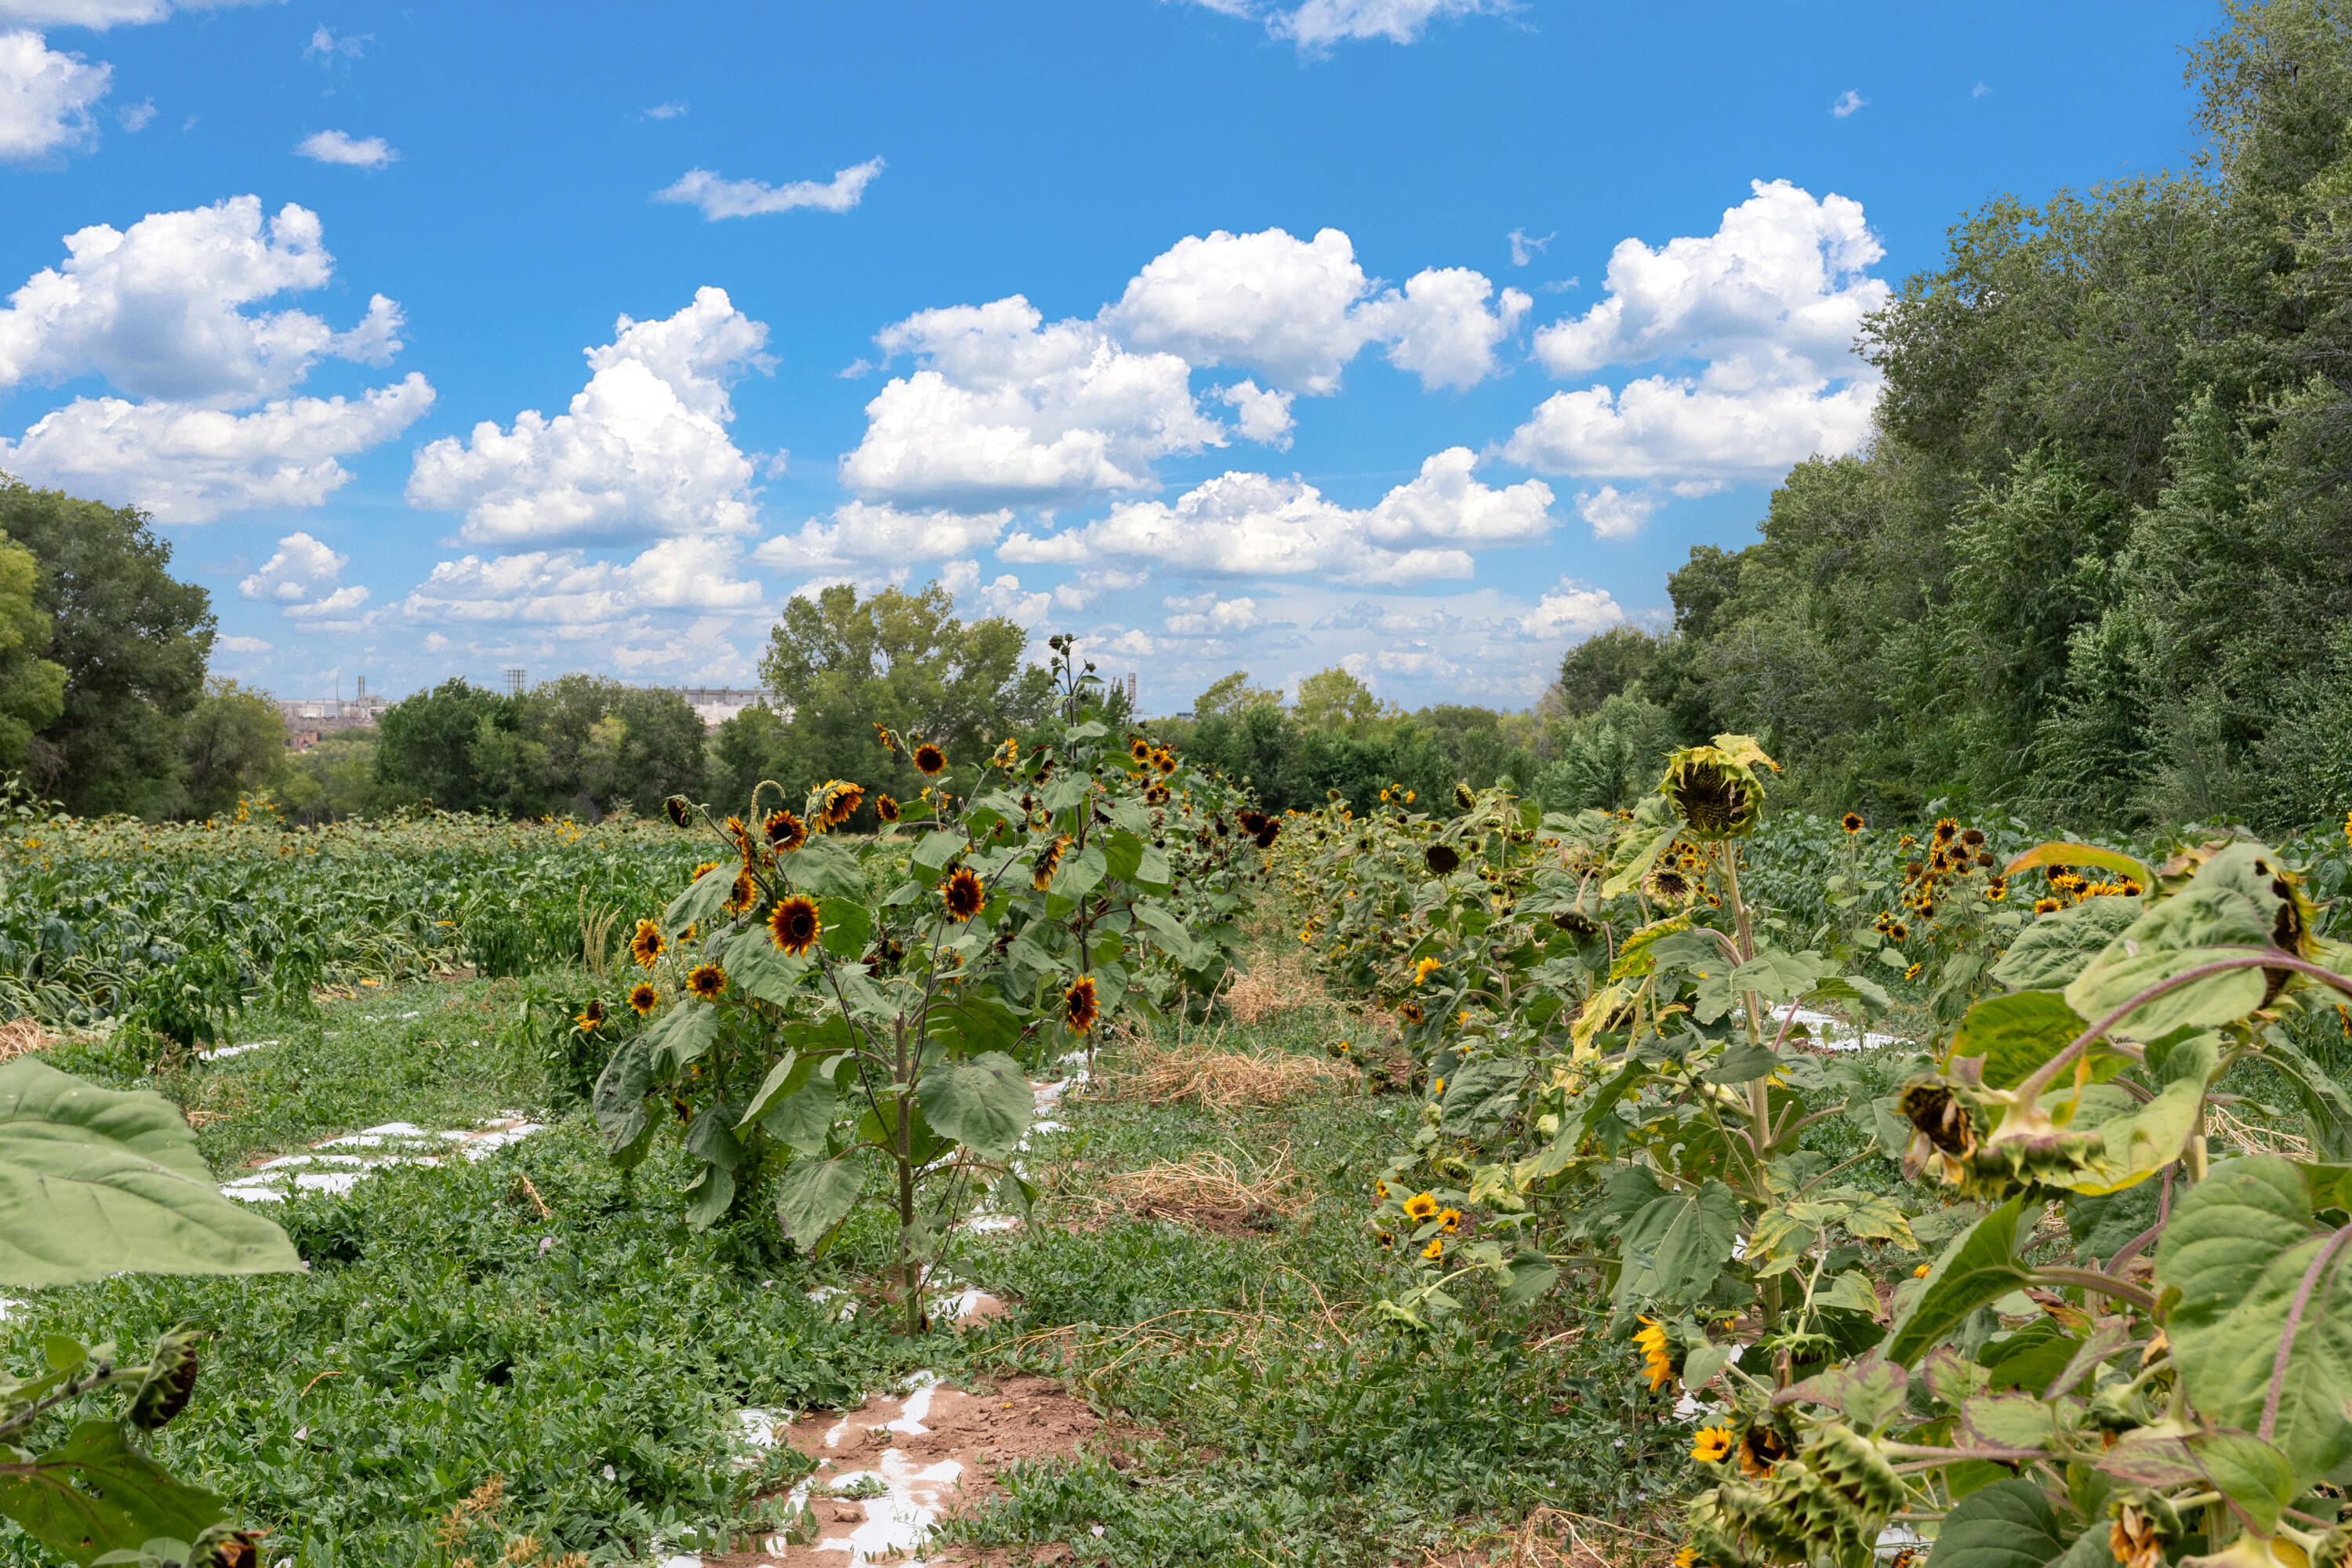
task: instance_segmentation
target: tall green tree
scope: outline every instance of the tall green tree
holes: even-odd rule
[[[77,813],[162,813],[178,798],[182,724],[200,698],[216,625],[205,589],[170,576],[171,546],[152,531],[143,512],[37,489],[0,475],[0,531],[30,552],[38,564],[33,607],[50,620],[46,658],[66,670],[61,710],[29,742],[26,764],[37,785]]]
[[[57,719],[64,708],[65,668],[42,656],[50,645],[50,618],[36,605],[38,567],[32,552],[0,537],[0,768],[16,768],[24,764],[35,733]]]
[[[785,711],[781,747],[763,773],[796,795],[828,777],[848,779],[877,787],[895,776],[874,737],[877,723],[940,743],[956,759],[975,759],[997,741],[1039,722],[1054,702],[1050,674],[1024,658],[1028,635],[1008,617],[959,620],[947,590],[935,583],[913,595],[890,587],[862,600],[852,584],[830,586],[813,598],[791,598],[773,629],[761,668],[761,680]]]
[[[180,811],[190,817],[207,818],[234,809],[241,796],[275,787],[287,770],[286,728],[280,709],[268,694],[221,677],[207,680],[205,692],[183,727]]]

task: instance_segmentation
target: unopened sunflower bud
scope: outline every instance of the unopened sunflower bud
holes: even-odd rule
[[[158,1429],[177,1415],[187,1405],[199,1372],[199,1349],[205,1335],[197,1331],[176,1329],[162,1336],[148,1372],[132,1396],[125,1416],[132,1426],[146,1431]]]

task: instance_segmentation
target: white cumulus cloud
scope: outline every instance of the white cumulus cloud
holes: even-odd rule
[[[1603,299],[1585,312],[1537,331],[1536,356],[1558,376],[1583,375],[1606,367],[1664,361],[1699,362],[1696,373],[1654,373],[1614,390],[1602,383],[1546,399],[1503,448],[1505,457],[1544,472],[1681,480],[1771,479],[1813,452],[1852,452],[1867,439],[1880,381],[1853,350],[1862,319],[1886,302],[1889,288],[1866,270],[1885,256],[1857,202],[1833,195],[1819,199],[1785,181],[1753,182],[1751,199],[1726,212],[1714,236],[1677,237],[1655,248],[1628,238],[1612,255]]]
[[[1290,7],[1264,5],[1257,0],[1193,0],[1203,7],[1229,16],[1264,19],[1268,31],[1276,37],[1294,40],[1303,53],[1318,53],[1339,42],[1382,39],[1402,45],[1418,42],[1433,21],[1515,9],[1514,0],[1307,0]]]
[[[1221,598],[1213,593],[1184,598],[1171,597],[1164,602],[1176,612],[1164,618],[1165,630],[1175,635],[1224,635],[1248,630],[1263,624],[1255,601],[1249,597]]]
[[[1145,266],[1098,320],[1105,329],[1133,348],[1172,352],[1195,365],[1231,365],[1255,370],[1283,387],[1317,395],[1337,391],[1344,367],[1368,342],[1385,342],[1392,363],[1421,376],[1425,385],[1466,385],[1494,373],[1493,351],[1528,306],[1528,296],[1506,289],[1498,313],[1484,306],[1493,288],[1482,275],[1462,268],[1424,270],[1398,290],[1379,291],[1357,261],[1348,235],[1327,227],[1307,241],[1273,228],[1251,234],[1213,233],[1184,237]]]
[[[1580,641],[1626,620],[1624,612],[1605,590],[1591,588],[1564,576],[1553,589],[1542,595],[1532,611],[1517,618],[1517,629],[1522,637],[1541,640]]]
[[[289,618],[317,622],[349,622],[371,596],[371,590],[362,585],[352,584],[339,588],[318,601],[287,605],[283,613]]]
[[[217,650],[232,654],[257,655],[271,651],[273,645],[265,639],[246,636],[230,635],[216,637],[214,647]]]
[[[943,505],[979,510],[1003,505],[1044,504],[1150,486],[1152,459],[1224,443],[1223,426],[1199,412],[1189,386],[1190,366],[1176,354],[1129,353],[1089,322],[1062,321],[1048,326],[1025,298],[1014,296],[990,304],[927,310],[885,330],[877,340],[887,354],[911,353],[921,369],[891,380],[867,405],[868,426],[858,447],[841,460],[841,478],[854,492],[902,504]]]
[[[1370,509],[1355,510],[1334,503],[1304,480],[1234,471],[1204,482],[1171,502],[1119,504],[1104,520],[1046,536],[1015,532],[998,550],[1003,561],[1092,564],[1106,560],[1151,561],[1163,567],[1202,575],[1270,576],[1311,574],[1348,582],[1407,584],[1471,574],[1470,547],[1532,542],[1548,531],[1552,493],[1540,480],[1528,480],[1497,490],[1470,476],[1474,456],[1463,447],[1433,455],[1416,479],[1392,489]]]
[[[977,515],[946,511],[903,511],[886,505],[853,501],[834,510],[828,522],[811,518],[797,532],[772,537],[758,546],[752,557],[761,564],[787,571],[839,570],[856,563],[902,563],[942,559],[994,544],[1012,519],[1008,509]]]
[[[40,33],[26,30],[0,32],[0,162],[26,162],[86,144],[96,133],[90,109],[110,88],[111,66],[86,61],[82,56],[49,49]]]
[[[700,168],[692,169],[669,186],[654,194],[655,201],[698,206],[707,220],[767,215],[805,208],[835,213],[845,212],[857,205],[866,186],[885,169],[884,160],[877,157],[836,172],[830,181],[798,181],[773,187],[757,180],[730,180]]]
[[[740,578],[740,543],[729,536],[699,535],[661,541],[625,563],[593,559],[580,550],[538,551],[440,562],[402,604],[402,612],[414,621],[550,626],[585,632],[631,624],[648,611],[733,611],[756,606],[763,595],[760,584]]]
[[[1236,411],[1236,426],[1244,438],[1286,450],[1291,444],[1290,435],[1295,424],[1291,411],[1294,395],[1259,388],[1252,379],[1217,390],[1217,399]]]
[[[318,132],[298,142],[294,150],[298,155],[323,163],[380,169],[398,160],[399,154],[379,135],[358,140],[339,129]]]
[[[0,390],[26,380],[58,381],[95,373],[126,394],[233,407],[281,395],[304,378],[321,356],[384,364],[400,347],[401,309],[381,294],[373,297],[365,319],[340,333],[320,317],[294,309],[248,314],[245,308],[284,292],[317,289],[331,280],[333,267],[317,215],[291,203],[266,220],[257,196],[245,195],[192,210],[152,214],[121,231],[100,223],[65,237],[67,260],[33,275],[0,310]]]
[[[1591,525],[1596,536],[1603,538],[1623,538],[1636,534],[1650,517],[1664,504],[1664,498],[1652,491],[1621,493],[1612,486],[1604,485],[1592,493],[1579,493],[1574,501],[1580,516]]]
[[[658,321],[619,317],[613,343],[585,351],[593,375],[564,413],[551,417],[526,408],[506,431],[488,420],[477,425],[468,441],[442,437],[417,452],[406,490],[412,506],[464,510],[460,539],[468,543],[499,545],[630,542],[654,537],[747,532],[753,528],[752,463],[727,434],[733,412],[728,390],[747,370],[766,368],[767,327],[735,310],[724,289],[705,286],[679,312]]]
[[[1843,119],[1868,106],[1869,100],[1853,89],[1848,89],[1832,103],[1830,111],[1833,117]]]
[[[242,598],[291,604],[310,600],[335,584],[349,559],[304,531],[282,536],[272,556],[258,571],[242,580],[237,588]]]
[[[271,401],[255,412],[239,414],[167,402],[135,404],[117,398],[80,398],[39,420],[16,443],[0,438],[0,469],[110,501],[144,507],[162,521],[200,523],[245,509],[318,506],[352,477],[338,460],[396,437],[429,407],[436,395],[421,374],[413,373],[401,382],[352,399],[304,397]]]
[[[263,0],[0,0],[0,23],[20,23],[35,26],[68,26],[103,30],[118,25],[142,25],[162,21],[175,10],[187,11],[259,3]]]

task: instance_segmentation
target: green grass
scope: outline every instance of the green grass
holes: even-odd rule
[[[966,1381],[1034,1370],[1066,1378],[1103,1410],[1150,1433],[1121,1468],[1097,1456],[1013,1468],[998,1500],[957,1524],[960,1538],[988,1544],[1068,1543],[1086,1563],[1387,1564],[1507,1526],[1540,1503],[1631,1520],[1675,1489],[1685,1437],[1654,1397],[1630,1394],[1632,1352],[1556,1300],[1529,1316],[1478,1299],[1452,1330],[1426,1335],[1382,1326],[1370,1305],[1403,1282],[1361,1226],[1377,1152],[1393,1142],[1408,1112],[1402,1100],[1327,1096],[1275,1110],[1215,1113],[1074,1097],[1031,1163],[1075,1194],[1100,1173],[1215,1151],[1246,1164],[1284,1143],[1312,1199],[1299,1226],[1235,1240],[1171,1223],[1058,1223],[973,1242],[950,1267],[1018,1304],[1016,1316],[982,1332],[909,1342],[870,1314],[845,1323],[806,1298],[817,1284],[852,1284],[889,1246],[883,1227],[860,1226],[821,1264],[785,1257],[767,1215],[689,1232],[667,1149],[629,1176],[611,1169],[593,1126],[512,1024],[521,987],[507,982],[393,987],[302,1016],[247,1017],[240,1037],[278,1042],[229,1060],[143,1079],[102,1047],[60,1050],[58,1065],[121,1086],[145,1082],[208,1114],[200,1139],[218,1171],[385,1121],[453,1129],[516,1110],[551,1121],[550,1130],[478,1163],[385,1170],[342,1196],[310,1195],[276,1209],[312,1268],[309,1275],[241,1280],[128,1279],[43,1295],[0,1323],[0,1356],[23,1366],[49,1330],[131,1343],[184,1320],[220,1330],[190,1411],[158,1436],[163,1462],[229,1496],[271,1534],[264,1560],[327,1568],[447,1563],[435,1538],[448,1511],[494,1474],[505,1484],[496,1526],[467,1543],[478,1558],[520,1532],[602,1563],[635,1563],[688,1527],[725,1531],[779,1474],[736,1468],[736,1410],[832,1405],[927,1367]],[[1319,1052],[1337,1016],[1306,1007],[1225,1044]],[[0,1564],[41,1561],[16,1537],[0,1542]]]

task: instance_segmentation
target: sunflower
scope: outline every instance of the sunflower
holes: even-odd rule
[[[631,988],[627,999],[632,1009],[642,1016],[651,1013],[658,1002],[658,994],[655,986],[649,983],[640,982]]]
[[[1384,1249],[1392,1249],[1396,1240],[1392,1234],[1385,1231],[1381,1231],[1376,1233],[1381,1247]]]
[[[1449,874],[1459,867],[1461,860],[1458,851],[1449,845],[1433,843],[1424,847],[1423,860],[1432,873],[1442,876]]]
[[[731,916],[747,912],[758,902],[759,891],[757,883],[751,871],[747,868],[738,872],[733,881],[730,898],[722,907],[724,912]]]
[[[1418,1025],[1423,1022],[1424,1015],[1418,1004],[1409,1001],[1401,1005],[1400,1014],[1409,1025]]]
[[[1984,896],[1989,901],[1999,902],[2004,900],[2008,889],[2007,878],[1997,875],[1989,879],[1984,889]]]
[[[1425,1260],[1435,1261],[1443,1258],[1444,1249],[1443,1238],[1432,1237],[1425,1247],[1421,1250],[1420,1256]]]
[[[1899,837],[1897,849],[1906,849],[1916,847],[1917,840],[1914,836],[1906,833]]]
[[[705,874],[719,868],[720,862],[714,860],[699,862],[695,866],[689,878],[689,881],[698,881]]]
[[[583,1012],[574,1020],[582,1031],[592,1032],[604,1022],[607,1015],[604,1003],[600,1000],[593,999],[585,1005]]]
[[[900,820],[901,809],[898,802],[887,794],[877,794],[874,802],[874,810],[878,820],[886,825],[894,824]]]
[[[1064,996],[1066,1020],[1072,1028],[1083,1033],[1091,1029],[1100,1016],[1096,981],[1092,975],[1081,975],[1064,990]]]
[[[1038,852],[1033,873],[1033,886],[1039,890],[1045,890],[1055,873],[1063,856],[1073,840],[1067,836],[1059,836]]]
[[[1696,1435],[1690,1457],[1698,1463],[1718,1463],[1727,1457],[1735,1444],[1735,1436],[1729,1428],[1721,1426],[1707,1426],[1699,1430]]]
[[[1245,834],[1255,836],[1262,833],[1269,826],[1269,819],[1265,814],[1252,809],[1243,809],[1235,813],[1235,820]]]
[[[1462,1212],[1450,1206],[1442,1210],[1436,1217],[1442,1230],[1449,1234],[1458,1233],[1463,1217]]]
[[[1848,834],[1859,834],[1867,825],[1860,814],[1849,811],[1841,817],[1840,824],[1843,830]]]
[[[968,921],[980,911],[985,900],[985,889],[981,879],[967,866],[958,866],[941,883],[940,893],[948,914],[959,922]]]
[[[748,861],[752,858],[756,852],[748,828],[740,817],[730,816],[726,818],[723,830],[727,839],[737,847],[740,856]]]
[[[764,820],[763,830],[768,843],[778,851],[790,852],[797,850],[806,842],[807,826],[799,816],[786,809],[780,808],[770,813]]]
[[[1891,921],[1884,933],[1893,942],[1898,944],[1908,941],[1910,933],[1907,927],[1903,921]]]
[[[895,754],[898,750],[898,743],[885,726],[877,722],[873,725],[878,742],[886,750]]]
[[[1964,830],[1960,836],[1961,842],[1972,849],[1980,848],[1986,841],[1986,836],[1979,828],[1970,827]]]
[[[1634,1337],[1634,1343],[1641,1351],[1643,1361],[1643,1371],[1654,1393],[1664,1388],[1673,1376],[1672,1362],[1667,1350],[1667,1337],[1663,1326],[1652,1319],[1643,1317],[1638,1320],[1643,1326]]]
[[[630,943],[633,959],[642,967],[650,969],[658,959],[664,948],[664,940],[657,923],[653,919],[640,919],[635,929]]]
[[[2114,884],[2115,892],[2119,896],[2137,897],[2143,895],[2144,889],[2137,879],[2126,875]]]
[[[1939,846],[1948,845],[1958,836],[1960,829],[1956,819],[1947,816],[1937,820],[1932,831],[1933,841]]]
[[[1172,751],[1163,746],[1154,751],[1151,756],[1151,763],[1163,774],[1171,773],[1176,770],[1177,760]]]
[[[794,895],[779,903],[772,912],[768,923],[773,946],[795,957],[805,953],[820,934],[821,923],[816,904],[804,895]]]
[[[1416,987],[1425,983],[1430,973],[1443,966],[1443,961],[1433,955],[1422,957],[1415,964],[1413,984]]]
[[[864,798],[864,787],[852,782],[835,780],[827,783],[824,809],[824,820],[827,827],[836,827],[849,821],[860,807]]]
[[[1726,735],[1720,739],[1735,743],[1729,748],[1713,745],[1686,748],[1673,754],[1659,790],[1668,799],[1684,823],[1683,836],[1705,842],[1748,837],[1756,827],[1763,801],[1763,786],[1753,771],[1753,764],[1776,767],[1748,739]]]
[[[1652,868],[1643,880],[1643,888],[1654,899],[1665,903],[1680,903],[1690,895],[1694,886],[1687,876],[1677,867],[1661,861]]]
[[[722,967],[712,963],[696,965],[688,973],[687,979],[688,987],[694,995],[705,1001],[715,1001],[725,988],[726,977]]]
[[[1017,739],[1008,736],[992,756],[991,765],[1000,768],[1009,769],[1018,764],[1020,749]]]
[[[1417,1224],[1426,1221],[1437,1214],[1440,1206],[1433,1193],[1423,1191],[1408,1200],[1402,1205],[1403,1214]]]
[[[1752,1479],[1763,1477],[1776,1464],[1790,1454],[1788,1445],[1777,1430],[1769,1426],[1759,1426],[1749,1428],[1741,1437],[1738,1452],[1738,1464],[1743,1474]]]
[[[1152,748],[1147,741],[1140,737],[1136,737],[1130,742],[1129,752],[1135,762],[1139,764],[1148,763],[1151,756]]]
[[[667,814],[676,826],[684,827],[688,825],[690,807],[687,799],[682,795],[674,795],[667,798],[665,804]]]
[[[927,777],[938,775],[946,766],[947,759],[940,747],[933,743],[926,742],[917,744],[911,756],[915,767]]]
[[[2055,897],[2045,897],[2037,900],[2033,907],[2034,912],[2037,917],[2047,915],[2056,912],[2066,907],[2063,900]]]

